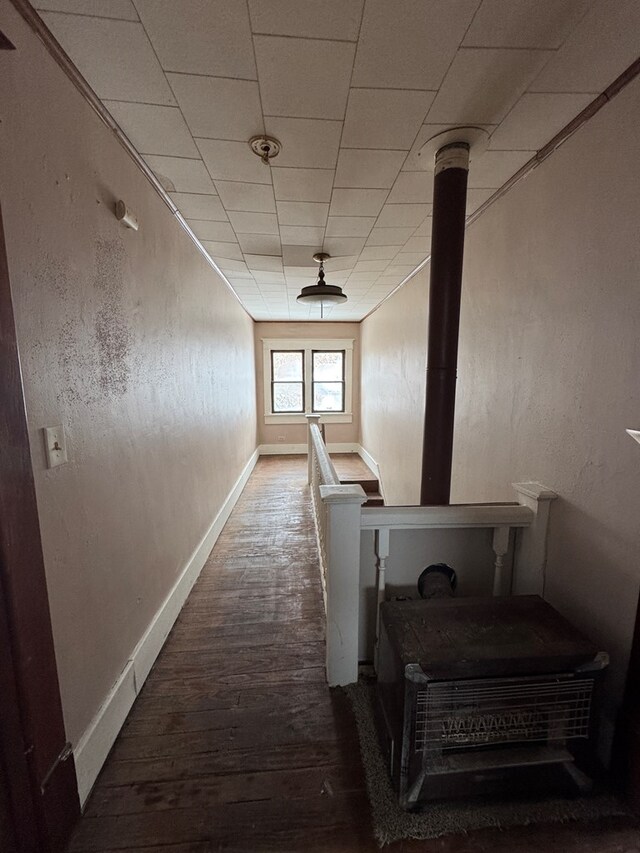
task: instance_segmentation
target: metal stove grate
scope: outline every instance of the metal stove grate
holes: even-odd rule
[[[455,750],[546,742],[563,742],[571,738],[588,738],[593,683],[593,679],[555,678],[495,679],[435,682],[417,693],[415,728],[415,747],[418,752],[443,754]]]

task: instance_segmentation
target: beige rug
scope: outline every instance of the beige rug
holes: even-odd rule
[[[373,713],[374,689],[372,684],[363,681],[345,688],[351,702],[357,722],[361,756],[371,808],[375,838],[381,847],[401,839],[430,839],[445,835],[463,833],[479,828],[518,826],[534,823],[559,822],[574,820],[592,820],[605,816],[629,814],[623,805],[613,796],[601,795],[567,799],[561,798],[507,801],[503,802],[462,801],[426,804],[422,811],[407,813],[400,808],[391,784],[378,740]]]

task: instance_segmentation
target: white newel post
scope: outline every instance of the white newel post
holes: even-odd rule
[[[518,502],[533,511],[534,517],[531,525],[518,531],[515,552],[512,592],[516,595],[523,594],[536,594],[543,596],[544,590],[547,550],[547,541],[550,507],[551,502],[558,497],[556,493],[538,483],[528,482],[512,484],[518,498]]]
[[[325,545],[327,566],[326,577],[326,666],[327,680],[330,686],[344,685],[356,682],[358,677],[358,634],[360,565],[361,507],[367,497],[362,487],[355,485],[338,486],[320,486],[320,495],[326,511]]]
[[[307,431],[308,441],[308,484],[310,485],[312,481],[313,452],[313,449],[311,435],[311,427],[313,423],[319,426],[320,416],[316,414],[312,415],[306,415],[308,427]]]

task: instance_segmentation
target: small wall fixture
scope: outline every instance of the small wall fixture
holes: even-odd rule
[[[308,303],[319,303],[321,310],[321,320],[324,316],[324,305],[345,302],[347,297],[339,286],[327,284],[324,280],[324,261],[329,259],[330,255],[326,253],[320,252],[313,255],[313,259],[320,265],[318,276],[318,280],[316,284],[303,287],[300,293],[297,297],[297,302]]]
[[[139,227],[138,220],[131,210],[128,209],[124,201],[120,200],[116,202],[115,209],[115,215],[118,220],[124,223],[127,227],[137,231]]]
[[[639,443],[640,443],[640,430],[626,429],[626,432],[634,439]]]

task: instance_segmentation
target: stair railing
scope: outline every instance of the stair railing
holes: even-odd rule
[[[317,536],[326,619],[326,670],[328,683],[333,686],[351,683],[358,679],[358,627],[360,548],[360,517],[362,504],[366,501],[366,494],[360,485],[341,485],[321,435],[318,415],[308,415],[308,480],[310,487]]]
[[[397,530],[396,537],[404,530],[492,529],[493,569],[493,595],[544,594],[547,534],[550,506],[557,494],[535,482],[514,484],[518,503],[400,507],[394,506],[362,507],[368,497],[360,485],[341,485],[321,435],[318,415],[308,415],[308,475],[316,526],[326,618],[326,664],[327,680],[330,685],[343,685],[357,681],[359,652],[359,627],[368,598],[361,595],[361,535],[373,530],[377,580],[376,623],[380,604],[385,599],[392,532]]]

